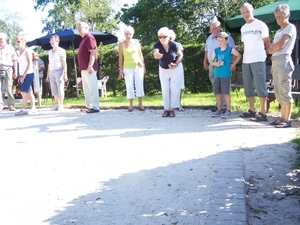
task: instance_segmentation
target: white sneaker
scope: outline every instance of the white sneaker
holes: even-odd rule
[[[231,111],[230,110],[226,110],[226,111],[221,117],[225,119],[231,116]]]
[[[37,112],[37,109],[34,107],[32,107],[28,112],[28,114],[32,114]]]
[[[15,113],[15,116],[27,115],[28,114],[27,110],[21,109],[21,110]]]
[[[57,111],[61,111],[65,109],[64,108],[63,105],[59,105],[57,109]]]
[[[56,103],[51,109],[52,111],[56,111],[59,107],[58,103],[57,105]]]
[[[213,114],[212,117],[218,117],[222,115],[224,113],[220,110],[216,110]]]

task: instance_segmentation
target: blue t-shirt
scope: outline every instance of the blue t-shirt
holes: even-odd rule
[[[231,77],[232,74],[230,68],[231,68],[232,56],[232,47],[228,46],[225,51],[221,51],[220,47],[219,47],[214,50],[215,52],[215,62],[222,61],[223,61],[223,66],[214,68],[214,77],[219,78],[227,78]]]
[[[163,54],[163,56],[159,61],[160,68],[161,67],[165,69],[169,69],[168,65],[172,62],[175,63],[177,59],[177,53],[180,49],[180,46],[176,43],[170,40],[169,43],[169,48],[167,53],[160,42],[155,43],[153,47],[153,49],[159,49],[159,53]]]

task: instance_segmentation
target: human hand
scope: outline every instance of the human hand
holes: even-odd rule
[[[156,59],[161,59],[163,56],[164,55],[158,52],[155,52],[154,57]]]
[[[167,66],[171,69],[175,69],[173,68],[177,67],[177,64],[172,62]]]

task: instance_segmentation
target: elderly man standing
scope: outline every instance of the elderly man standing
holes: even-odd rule
[[[8,95],[8,107],[10,111],[17,111],[14,107],[15,101],[14,96],[12,92],[13,79],[17,79],[17,56],[15,51],[13,47],[10,45],[6,43],[7,37],[8,36],[4,33],[0,33],[0,73],[1,73],[3,77],[0,81],[0,90],[2,90],[2,85],[4,85]],[[0,113],[2,112],[4,105],[2,95],[1,93],[0,98]]]
[[[98,68],[97,49],[97,43],[94,36],[89,33],[89,28],[88,24],[84,22],[80,22],[77,27],[79,33],[82,38],[79,48],[78,53],[78,59],[79,69],[81,72],[83,89],[85,100],[86,108],[81,110],[82,111],[88,113],[95,113],[99,112],[99,100],[98,87],[97,72]]]
[[[205,50],[204,61],[203,60],[204,69],[209,71],[209,78],[213,86],[214,80],[214,68],[213,66],[209,64],[209,62],[211,58],[215,48],[218,48],[217,34],[222,31],[222,29],[220,21],[216,20],[213,20],[210,25],[210,30],[211,34],[209,36],[206,40]],[[228,45],[233,48],[235,48],[235,44],[233,39],[229,34],[228,39]],[[223,98],[222,108],[226,110],[226,106],[225,101]],[[214,112],[217,108],[213,110]]]

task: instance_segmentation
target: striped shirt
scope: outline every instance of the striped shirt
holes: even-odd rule
[[[66,52],[63,48],[59,47],[58,48],[53,54],[53,52],[51,49],[48,53],[48,58],[50,66],[50,71],[51,71],[63,68],[62,59],[65,58],[66,58]]]

